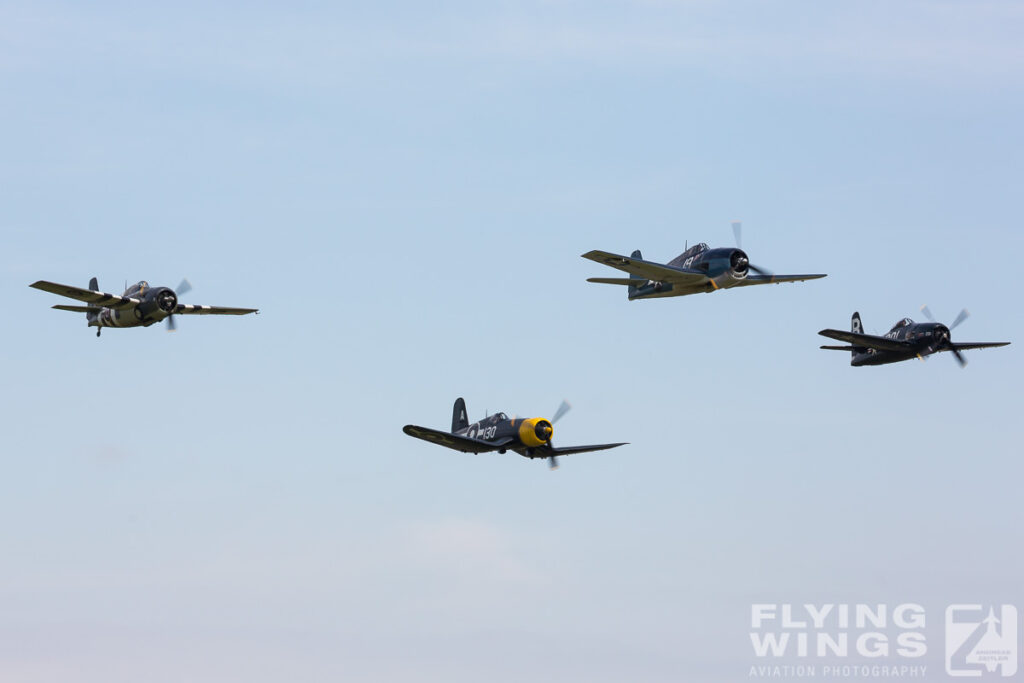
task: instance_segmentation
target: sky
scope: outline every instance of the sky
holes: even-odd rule
[[[0,680],[32,683],[224,681],[734,681],[748,678],[752,604],[917,603],[928,608],[928,669],[942,671],[942,610],[958,602],[1023,605],[1019,438],[1022,321],[1016,268],[1024,99],[1024,9],[1017,2],[737,2],[649,0],[491,2],[487,3],[0,3],[0,296],[6,322],[0,345],[0,465]],[[828,272],[826,280],[631,303],[622,289],[584,281],[617,274],[578,256],[594,248],[666,262],[694,242],[731,246],[730,221],[741,220],[750,261],[779,273]],[[97,340],[81,316],[49,309],[61,299],[26,286],[40,278],[84,287],[93,275],[107,292],[142,279],[170,286],[189,278],[188,303],[259,307],[260,316],[182,318],[174,335],[157,328],[106,331]],[[555,428],[556,445],[629,441],[624,448],[563,458],[557,472],[515,454],[461,455],[403,435],[405,423],[446,429],[460,395],[474,420],[494,411],[548,417],[565,398],[574,408]],[[855,309],[878,335],[926,303],[943,322],[971,310],[955,341],[1014,341],[1008,348],[970,352],[964,371],[948,355],[877,368],[850,368],[847,355],[818,350],[820,328],[846,328]]]

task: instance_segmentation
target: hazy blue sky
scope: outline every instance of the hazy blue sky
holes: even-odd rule
[[[229,681],[733,681],[747,679],[751,602],[919,602],[929,608],[929,666],[941,669],[941,611],[951,602],[1023,603],[1019,347],[969,353],[965,371],[947,356],[879,368],[849,368],[847,356],[818,350],[821,327],[846,327],[855,309],[878,334],[925,303],[946,322],[965,306],[973,313],[955,340],[1024,342],[1020,294],[1024,9],[1019,2],[548,1],[483,3],[0,3],[0,291],[5,323],[1,346],[0,679],[22,683]],[[595,248],[668,260],[696,241],[731,245],[731,219],[742,219],[751,261],[779,272],[829,272],[824,281],[629,304],[622,289],[584,282],[613,273],[578,256]],[[158,328],[92,333],[81,316],[49,310],[59,298],[26,287],[38,278],[83,285],[94,275],[108,292],[140,279],[173,286],[186,275],[194,286],[187,302],[260,307],[257,318],[184,318],[173,336]],[[558,444],[627,440],[627,448],[566,458],[557,472],[513,455],[463,455],[405,437],[404,423],[446,427],[457,395],[477,418],[486,410],[548,416],[565,397],[575,405],[554,434]]]

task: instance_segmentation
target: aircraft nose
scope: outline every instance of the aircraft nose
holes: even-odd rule
[[[544,442],[548,442],[553,434],[553,428],[550,422],[542,420],[536,424],[535,431],[537,438]]]
[[[168,313],[173,312],[177,305],[177,299],[175,293],[169,289],[163,289],[157,297],[157,303],[160,309]]]
[[[733,252],[731,259],[731,265],[734,271],[738,273],[742,273],[747,271],[749,266],[749,259],[745,253],[741,250],[738,249]]]

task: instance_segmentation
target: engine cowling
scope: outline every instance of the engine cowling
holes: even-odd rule
[[[148,291],[143,301],[137,308],[137,314],[143,321],[155,319],[162,319],[173,313],[177,307],[177,296],[173,290],[165,287]]]
[[[742,250],[734,249],[730,257],[730,267],[733,277],[740,279],[745,278],[749,271],[749,258]]]
[[[549,442],[553,434],[553,428],[551,422],[542,418],[531,418],[523,421],[519,428],[518,434],[521,442],[528,447],[539,447]]]

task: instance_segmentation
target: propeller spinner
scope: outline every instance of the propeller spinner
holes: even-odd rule
[[[766,269],[757,266],[749,262],[749,258],[744,253],[743,258],[743,266],[760,275],[770,277],[774,277],[774,273]],[[742,221],[732,221],[732,227],[737,248],[742,250]],[[743,268],[739,268],[736,270],[743,270]]]
[[[961,368],[965,367],[967,363],[966,359],[953,343],[951,339],[951,331],[965,321],[970,315],[968,309],[963,309],[958,315],[952,324],[939,328],[937,334],[939,338],[935,348],[939,350],[947,349],[951,352]],[[931,322],[937,322],[934,316],[927,305],[923,305],[920,310],[925,317]]]
[[[193,288],[187,278],[182,280],[175,292],[179,296],[187,293]],[[177,328],[173,313],[166,318],[167,330],[169,332],[174,332]]]

